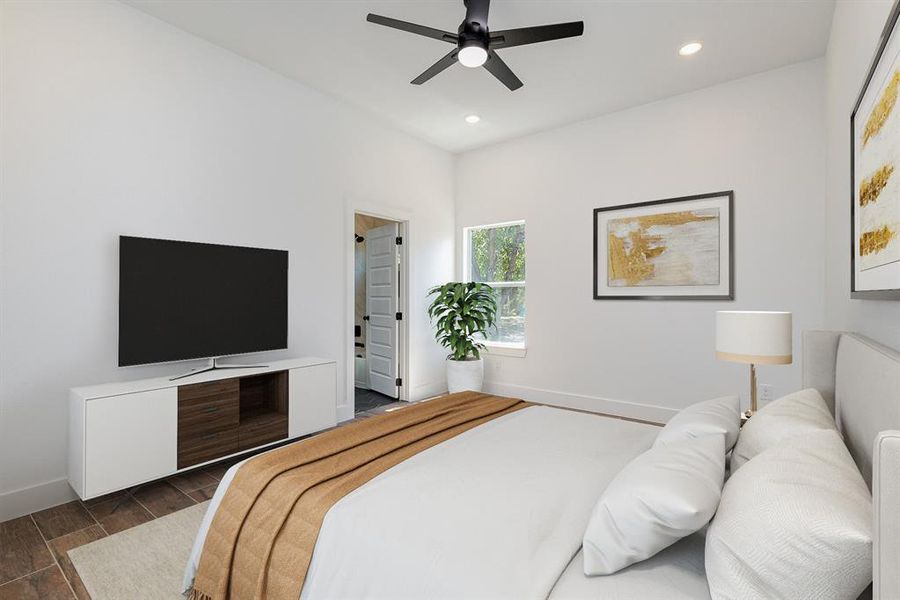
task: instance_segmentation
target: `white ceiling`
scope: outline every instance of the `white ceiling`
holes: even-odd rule
[[[585,21],[584,37],[498,51],[526,86],[511,93],[483,69],[468,69],[457,64],[420,87],[408,82],[451,49],[448,44],[365,22],[368,11],[455,32],[465,13],[462,0],[316,0],[124,0],[127,4],[253,60],[284,75],[364,109],[399,128],[450,151],[458,152],[701,88],[825,54],[834,5],[834,0],[547,0],[493,1],[489,25],[495,30],[576,20]],[[705,49],[691,58],[678,57],[677,48],[690,40],[702,40]],[[465,123],[464,117],[474,112],[483,118],[476,126]]]

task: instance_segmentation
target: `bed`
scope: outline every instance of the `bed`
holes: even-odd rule
[[[651,446],[659,429],[655,425],[542,406],[531,406],[480,425],[412,456],[347,494],[329,509],[321,525],[301,593],[302,598],[597,598],[710,598],[704,570],[704,540],[702,531],[682,540],[653,557],[607,577],[587,577],[583,574],[580,549],[583,533],[596,500],[621,467]],[[883,430],[900,429],[900,354],[857,335],[835,332],[805,332],[802,353],[804,386],[817,388],[833,409],[847,446],[873,492],[876,530],[873,597],[886,599],[900,597],[900,575],[892,567],[900,558],[900,519],[894,515],[900,486],[900,433]],[[191,587],[211,522],[241,464],[228,470],[213,498],[195,542],[185,576],[185,589]]]

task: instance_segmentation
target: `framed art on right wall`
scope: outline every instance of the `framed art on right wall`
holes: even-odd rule
[[[851,115],[851,298],[900,300],[900,107],[897,102],[900,91],[900,35],[895,31],[900,3],[895,3],[882,34],[878,49]]]

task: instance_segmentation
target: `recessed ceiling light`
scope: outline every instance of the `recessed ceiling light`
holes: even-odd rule
[[[701,42],[691,42],[682,46],[679,50],[679,55],[684,56],[689,56],[695,54],[701,50],[703,46]]]
[[[479,122],[481,120],[479,116],[475,114],[471,114],[465,117],[465,121],[470,124],[475,124]]]

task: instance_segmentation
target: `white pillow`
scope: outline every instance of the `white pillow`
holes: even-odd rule
[[[740,404],[738,396],[727,396],[693,404],[677,413],[658,434],[653,446],[720,433],[725,436],[725,453],[732,449],[737,439],[740,428]]]
[[[826,403],[817,390],[810,388],[784,396],[766,405],[751,417],[741,430],[730,463],[732,474],[749,460],[766,449],[794,436],[820,430],[836,430],[836,424]]]
[[[725,465],[724,435],[717,434],[652,448],[632,460],[609,484],[595,506],[583,540],[584,574],[589,575],[611,574],[627,566],[648,558],[679,540],[703,528],[715,513],[723,484]]]
[[[814,432],[791,438],[759,454],[730,478],[724,488],[718,511],[707,532],[705,559],[706,572],[713,599],[856,599],[872,580],[872,507],[870,492],[836,430]]]

